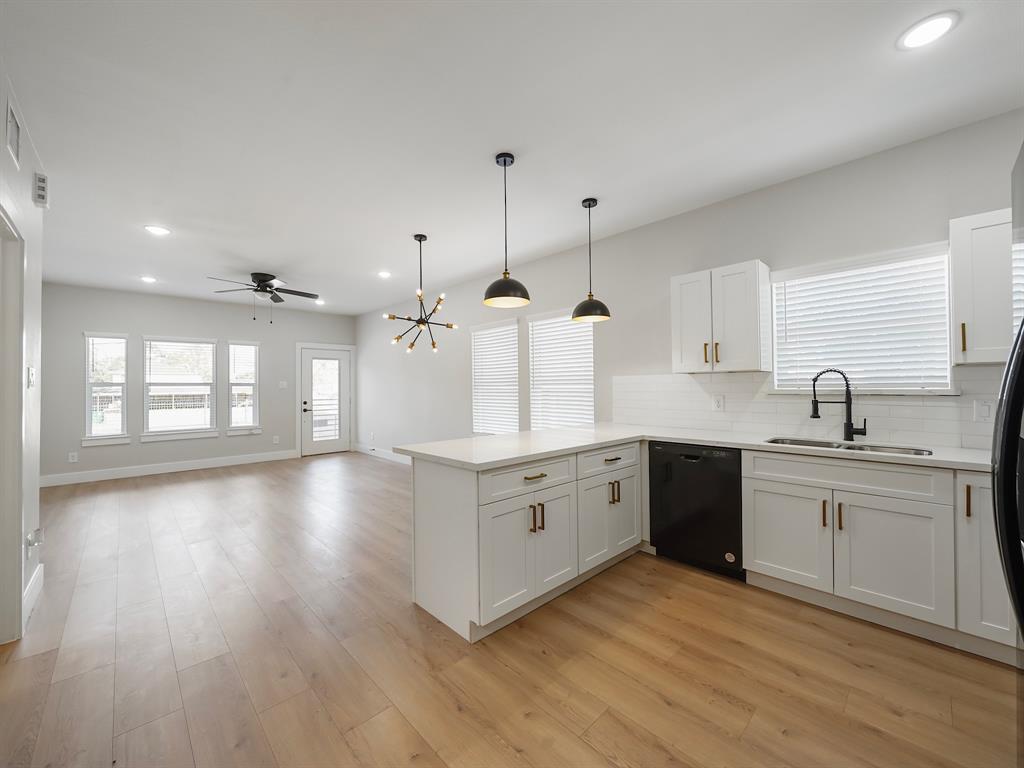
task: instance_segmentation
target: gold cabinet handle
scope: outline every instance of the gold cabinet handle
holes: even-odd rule
[[[966,353],[967,349],[967,334],[966,323],[962,321],[961,326],[961,351]]]
[[[532,481],[542,479],[547,477],[547,473],[542,472],[535,475],[527,475],[523,477],[524,481]]]
[[[619,479],[614,482],[614,499],[615,503],[621,503],[621,485]]]
[[[532,504],[529,507],[532,513],[532,526],[527,530],[531,533],[537,533],[537,509],[536,505]]]
[[[709,343],[705,342],[703,344],[703,355],[705,364],[709,363],[708,352]]]
[[[621,456],[618,456],[610,458],[605,458],[604,461],[606,463],[611,463],[615,462],[620,461],[622,457]]]
[[[615,501],[615,486],[614,481],[609,481],[608,485],[610,493],[610,498],[609,503],[614,505]]]
[[[540,523],[537,530],[545,530],[545,505],[543,502],[539,502],[537,506],[539,507],[540,515]]]
[[[821,510],[822,518],[822,527],[827,529],[827,500],[822,500],[822,506]]]
[[[838,522],[838,530],[843,531],[843,503],[841,502],[837,504]]]
[[[965,514],[967,518],[971,518],[972,514],[972,486],[969,484],[965,484]]]
[[[713,347],[714,345],[714,363],[720,363],[719,350],[719,342],[715,341]]]

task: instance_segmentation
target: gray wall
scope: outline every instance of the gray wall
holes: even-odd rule
[[[669,276],[760,257],[774,270],[948,239],[949,218],[1009,206],[1009,173],[1024,136],[1024,109],[1015,111],[689,212],[594,243],[594,283],[596,295],[607,302],[614,318],[595,327],[595,360],[598,420],[612,419],[612,376],[670,372]],[[375,311],[358,317],[358,443],[384,449],[404,443],[471,435],[469,330],[477,324],[571,307],[586,295],[586,259],[584,246],[518,266],[511,271],[529,287],[534,303],[521,310],[495,310],[480,305],[486,284],[499,275],[501,255],[497,247],[486,258],[487,272],[477,279],[458,286],[430,285],[428,270],[426,292],[446,291],[445,320],[458,322],[461,330],[440,332],[441,352],[432,356],[428,348],[409,355],[388,343],[394,328]],[[615,199],[602,199],[602,189],[584,189],[579,198],[591,193],[602,201],[593,212],[598,229],[603,206],[615,206]],[[525,371],[521,371],[521,392],[529,386]],[[585,216],[579,209],[581,233],[585,233]],[[387,310],[402,310],[412,302],[407,301]]]
[[[267,323],[266,307],[261,305],[255,322],[247,305],[178,298],[145,293],[103,290],[47,282],[43,287],[42,317],[43,339],[42,362],[42,475],[47,475],[159,463],[295,450],[296,342],[347,344],[354,343],[354,320],[349,316],[274,309],[274,324]],[[145,334],[240,341],[260,341],[260,420],[264,431],[259,435],[251,435],[140,443],[138,437],[142,430],[142,338]],[[84,332],[128,333],[128,390],[127,423],[132,444],[82,447],[84,416]],[[69,451],[78,451],[79,461],[72,465],[66,460]],[[218,415],[225,413],[223,398],[219,397]],[[218,350],[218,370],[223,369],[223,355]],[[217,420],[222,431],[226,427],[225,417]],[[279,389],[279,381],[287,381],[287,389]],[[281,437],[278,445],[272,444],[273,435]]]

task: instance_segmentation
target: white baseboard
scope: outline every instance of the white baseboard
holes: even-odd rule
[[[299,458],[298,450],[286,450],[251,454],[216,457],[202,459],[129,466],[58,474],[44,475],[40,477],[40,487],[46,487],[97,481],[212,468]]]
[[[27,628],[28,622],[43,588],[44,580],[44,564],[38,564],[24,591],[22,606],[22,636]]]
[[[362,444],[355,444],[355,450],[358,452],[384,459],[406,465],[412,465],[411,457],[397,454],[388,449],[376,448]]]

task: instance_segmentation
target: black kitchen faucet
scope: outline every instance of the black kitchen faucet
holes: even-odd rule
[[[819,403],[843,403],[845,406],[844,441],[853,441],[855,435],[866,436],[866,419],[863,419],[863,427],[855,427],[853,423],[852,408],[852,394],[848,376],[841,370],[834,368],[826,368],[814,376],[812,380],[812,404],[810,418],[819,419]],[[819,378],[827,373],[834,373],[843,377],[845,384],[845,398],[841,401],[818,400],[816,393],[816,384]]]

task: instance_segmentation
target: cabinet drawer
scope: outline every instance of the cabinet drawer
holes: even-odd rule
[[[630,443],[577,454],[578,476],[581,479],[609,471],[638,464],[640,451],[639,443]]]
[[[479,504],[485,504],[576,480],[576,454],[570,454],[549,459],[486,471],[479,474]]]
[[[744,451],[742,460],[743,476],[747,478],[811,485],[833,489],[951,505],[954,499],[954,476],[951,470],[857,460],[789,455],[780,453]]]

